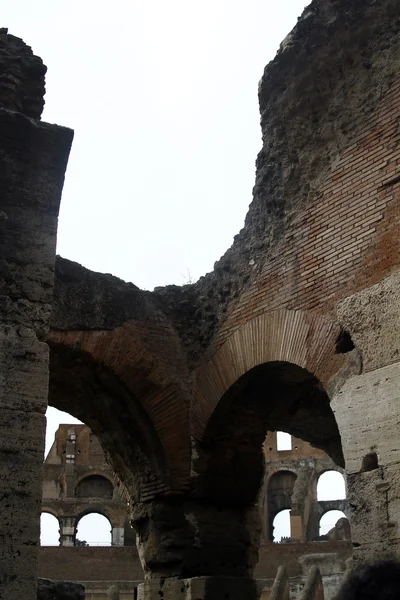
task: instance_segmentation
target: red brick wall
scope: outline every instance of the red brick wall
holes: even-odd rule
[[[270,543],[267,542],[260,547],[259,556],[259,561],[255,571],[255,577],[259,579],[265,579],[274,578],[280,565],[284,565],[287,569],[290,577],[302,574],[301,566],[298,561],[299,557],[308,554],[331,553],[338,553],[343,561],[343,571],[345,568],[344,562],[352,556],[352,547],[351,542],[345,541],[327,541],[323,542],[311,542],[284,544]]]
[[[245,291],[217,335],[213,345],[214,351],[240,325],[266,311],[282,308],[331,312],[337,301],[380,280],[399,264],[399,247],[398,224],[400,208],[400,182],[390,183],[400,171],[400,132],[399,128],[400,110],[400,86],[396,85],[382,100],[376,112],[365,125],[356,141],[342,154],[332,170],[330,177],[312,194],[307,207],[285,220],[285,236],[271,249],[259,274],[249,289]]]
[[[39,558],[39,577],[60,580],[85,581],[106,581],[132,580],[139,581],[143,579],[143,571],[138,556],[137,549],[133,547],[41,547]]]
[[[309,443],[293,436],[292,437],[292,450],[277,450],[277,432],[268,432],[267,436],[263,445],[265,459],[269,462],[277,462],[279,463],[283,461],[293,460],[295,461],[304,458],[329,458],[325,452],[317,448],[312,447]]]
[[[143,573],[138,556],[137,549],[132,547],[78,547],[74,548],[64,547],[40,547],[39,577],[61,580],[84,581],[142,581]],[[315,542],[288,544],[279,544],[267,543],[260,547],[259,560],[255,573],[256,578],[266,579],[275,577],[278,567],[284,563],[291,577],[302,573],[298,558],[303,555],[324,552],[339,552],[343,561],[350,557],[352,552],[351,542],[330,542]]]

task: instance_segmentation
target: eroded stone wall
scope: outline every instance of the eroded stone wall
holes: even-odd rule
[[[47,408],[49,351],[44,339],[48,330],[51,310],[58,211],[66,166],[72,139],[72,131],[29,118],[39,119],[43,102],[43,78],[45,69],[40,61],[23,42],[1,30],[0,35],[1,68],[5,71],[0,86],[0,235],[1,243],[0,266],[0,428],[0,454],[2,489],[0,500],[0,596],[9,600],[36,600],[36,586],[43,455],[44,451],[45,419],[44,414]]]
[[[400,193],[399,104],[400,23],[398,0],[313,0],[265,72],[259,89],[263,146],[258,158],[254,198],[243,229],[213,272],[193,286],[162,288],[151,294],[109,276],[95,274],[65,260],[58,260],[51,333],[51,402],[85,421],[99,434],[134,503],[134,516],[139,533],[139,553],[149,582],[142,592],[158,598],[161,577],[180,576],[192,591],[191,576],[226,575],[222,588],[213,580],[201,593],[212,597],[231,587],[231,577],[242,575],[250,598],[256,592],[250,577],[257,559],[260,526],[255,509],[263,472],[261,444],[267,430],[281,427],[327,451],[338,465],[346,465],[357,555],[366,558],[399,553],[398,460],[396,447],[380,439],[384,431],[393,435],[399,414],[396,387],[398,361],[396,304],[390,290],[398,291],[394,280],[399,264],[398,226]],[[59,168],[52,129],[16,113],[4,112],[4,153],[5,209],[1,216],[6,233],[3,289],[6,297],[7,353],[14,335],[18,347],[47,332],[57,202],[46,204],[61,187],[48,176]],[[28,415],[18,402],[24,387],[18,383],[16,399],[3,415],[8,435],[13,429],[13,414],[26,428],[21,443],[31,446],[42,425],[31,426],[31,420],[43,421],[46,358],[37,358],[39,390]],[[37,231],[53,232],[44,245],[37,245]],[[11,376],[3,397],[9,402],[16,379]],[[32,358],[32,351],[23,346],[20,365]],[[175,579],[164,588],[172,594],[177,592]],[[5,461],[16,450],[11,437]],[[15,358],[5,368],[15,376]],[[37,489],[28,502],[33,514]],[[39,179],[42,168],[46,170],[46,184]],[[34,371],[22,369],[21,381]],[[38,467],[35,454],[34,477]]]
[[[331,401],[341,430],[348,474],[350,505],[352,509],[352,529],[356,552],[354,556],[398,558],[400,554],[400,461],[399,438],[400,403],[399,386],[400,371],[399,354],[399,333],[400,323],[397,307],[400,289],[398,273],[394,273],[380,282],[344,300],[338,307],[339,318],[350,332],[363,358],[363,372],[347,380]]]

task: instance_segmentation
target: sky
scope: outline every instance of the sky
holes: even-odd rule
[[[255,159],[261,147],[257,87],[265,66],[272,59],[307,4],[307,0],[201,0],[113,0],[3,0],[2,25],[29,44],[48,67],[43,120],[72,128],[75,132],[60,209],[57,252],[95,271],[111,273],[144,289],[170,284],[182,285],[209,272],[243,226],[255,179]],[[68,415],[49,408],[46,454],[59,424],[79,422]]]

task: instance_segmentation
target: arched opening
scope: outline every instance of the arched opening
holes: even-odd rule
[[[76,497],[83,498],[93,498],[112,499],[114,490],[110,481],[105,477],[98,475],[89,475],[81,480],[76,487]]]
[[[139,401],[116,375],[85,353],[64,346],[49,340],[50,352],[50,370],[49,405],[72,415],[87,425],[98,438],[105,453],[109,458],[115,472],[123,483],[129,483],[129,499],[139,501],[143,492],[150,484],[153,490],[158,484],[158,491],[165,491],[166,487],[167,471],[163,449],[154,427]],[[135,377],[132,370],[132,381],[139,381],[140,377]],[[153,385],[143,380],[143,386]],[[144,387],[137,392],[145,393]]]
[[[277,527],[275,520],[278,514],[282,515],[277,522],[280,528],[286,523],[285,519],[289,518],[289,534],[286,527],[284,537],[290,537],[290,510],[292,506],[291,497],[293,493],[294,487],[297,477],[293,472],[284,470],[276,473],[271,476],[268,482],[267,493],[267,498],[269,533],[269,539],[276,541],[275,528]],[[282,513],[287,510],[284,515]]]
[[[53,515],[47,512],[42,512],[40,520],[40,546],[59,546],[60,530],[59,522],[57,518]]]
[[[274,516],[272,527],[272,538],[275,543],[280,543],[283,539],[291,537],[291,533],[290,514],[291,513],[290,509],[284,509]]]
[[[271,362],[253,368],[239,379],[221,398],[210,419],[201,443],[199,461],[205,460],[205,468],[199,468],[198,493],[213,498],[217,502],[235,502],[248,505],[256,503],[264,474],[263,442],[268,431],[284,431],[325,451],[338,466],[344,466],[344,462],[339,431],[327,394],[317,378],[303,368],[287,362]]]
[[[327,535],[337,524],[340,519],[347,519],[345,514],[341,511],[337,510],[332,510],[327,512],[321,517],[319,525],[319,536]]]
[[[318,479],[317,488],[317,497],[318,501],[341,500],[346,498],[346,485],[344,476],[338,471],[331,470],[323,472]]]
[[[292,436],[286,432],[278,431],[276,433],[277,446],[277,450],[280,451],[288,451],[292,450]]]
[[[104,515],[94,512],[85,515],[80,519],[77,525],[76,540],[76,545],[99,546],[111,546],[112,540],[112,527],[109,520]]]

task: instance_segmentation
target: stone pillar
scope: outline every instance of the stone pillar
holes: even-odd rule
[[[301,512],[292,509],[290,515],[290,538],[293,540],[302,541],[304,540],[303,527],[303,518]]]
[[[63,516],[59,518],[60,524],[60,546],[64,546],[71,547],[75,545],[76,534],[77,530],[77,524],[75,516]]]
[[[258,548],[261,530],[259,506],[226,508],[179,498],[172,498],[134,505],[132,517],[137,533],[137,545],[146,580],[139,588],[138,598],[142,600],[159,600],[160,596],[167,600],[196,598],[198,600],[216,600],[222,598],[256,600],[259,596],[256,583],[252,578],[253,571],[258,559]]]
[[[45,413],[47,406],[49,350],[43,339],[48,329],[51,307],[58,211],[67,159],[72,139],[72,131],[36,121],[21,114],[0,109],[0,381],[0,476],[1,482],[0,509],[0,597],[9,600],[36,600],[38,558],[45,429]]]
[[[5,76],[0,79],[0,442],[0,597],[9,600],[36,600],[45,426],[45,413],[47,405],[49,350],[43,340],[48,330],[51,310],[58,212],[65,171],[72,139],[71,130],[39,122],[43,104],[45,66],[21,40],[8,34],[6,29],[0,29],[0,74]]]
[[[112,530],[112,546],[124,546],[124,527],[113,527]]]

